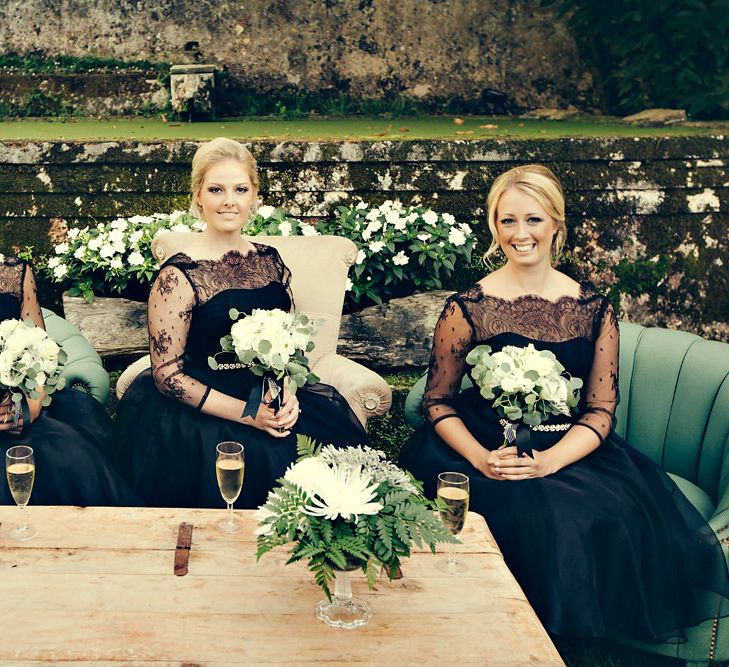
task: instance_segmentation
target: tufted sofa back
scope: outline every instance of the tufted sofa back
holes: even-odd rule
[[[729,480],[729,344],[709,341],[687,332],[657,328],[647,328],[632,323],[620,322],[620,339],[619,382],[621,399],[616,414],[616,432],[668,472],[686,479],[700,487],[721,507]]]

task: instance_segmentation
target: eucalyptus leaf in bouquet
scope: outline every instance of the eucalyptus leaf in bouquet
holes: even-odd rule
[[[331,601],[330,585],[337,571],[359,568],[364,571],[370,589],[383,569],[391,579],[396,575],[402,559],[410,556],[413,545],[429,548],[434,554],[437,542],[458,543],[433,511],[439,501],[430,501],[422,494],[422,485],[408,473],[386,460],[384,453],[365,446],[338,448],[331,445],[323,446],[300,434],[297,440],[299,458],[278,481],[280,485],[269,493],[266,503],[258,509],[257,558],[278,546],[293,543],[288,563],[305,560],[317,583]]]
[[[42,406],[48,406],[51,402],[51,395],[65,386],[65,380],[60,374],[62,367],[66,360],[66,353],[50,338],[45,330],[37,326],[30,320],[7,319],[0,322],[0,393],[11,392],[17,424],[21,408],[21,402],[24,395],[32,399],[43,397]]]

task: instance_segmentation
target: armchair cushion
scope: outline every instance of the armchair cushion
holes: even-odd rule
[[[86,340],[77,328],[51,310],[43,308],[42,311],[48,334],[67,354],[67,360],[61,374],[66,380],[67,386],[86,392],[104,404],[108,398],[110,385],[108,375],[102,364],[101,358]]]

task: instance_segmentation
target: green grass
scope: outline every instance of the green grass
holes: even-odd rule
[[[616,119],[599,117],[560,121],[534,120],[506,117],[463,116],[463,124],[455,124],[453,115],[429,117],[402,117],[390,120],[382,118],[314,118],[291,120],[265,119],[226,120],[206,122],[164,122],[159,118],[124,118],[103,120],[71,117],[62,119],[8,119],[0,121],[0,140],[155,140],[210,139],[220,135],[241,139],[310,140],[382,140],[462,139],[466,140],[510,137],[521,138],[678,136],[706,135],[729,129],[729,123],[708,124],[700,127],[682,126],[643,128],[623,124]]]

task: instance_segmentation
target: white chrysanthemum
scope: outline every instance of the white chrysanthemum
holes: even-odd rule
[[[392,259],[393,264],[399,266],[403,266],[409,263],[409,258],[404,251],[399,251]]]
[[[321,472],[317,474],[313,480],[315,492],[310,498],[311,504],[304,508],[304,512],[313,516],[318,516],[333,520],[341,516],[344,520],[357,519],[359,515],[370,515],[377,514],[384,506],[379,502],[374,502],[378,485],[373,483],[370,475],[365,472],[358,466],[329,466],[323,465]]]

